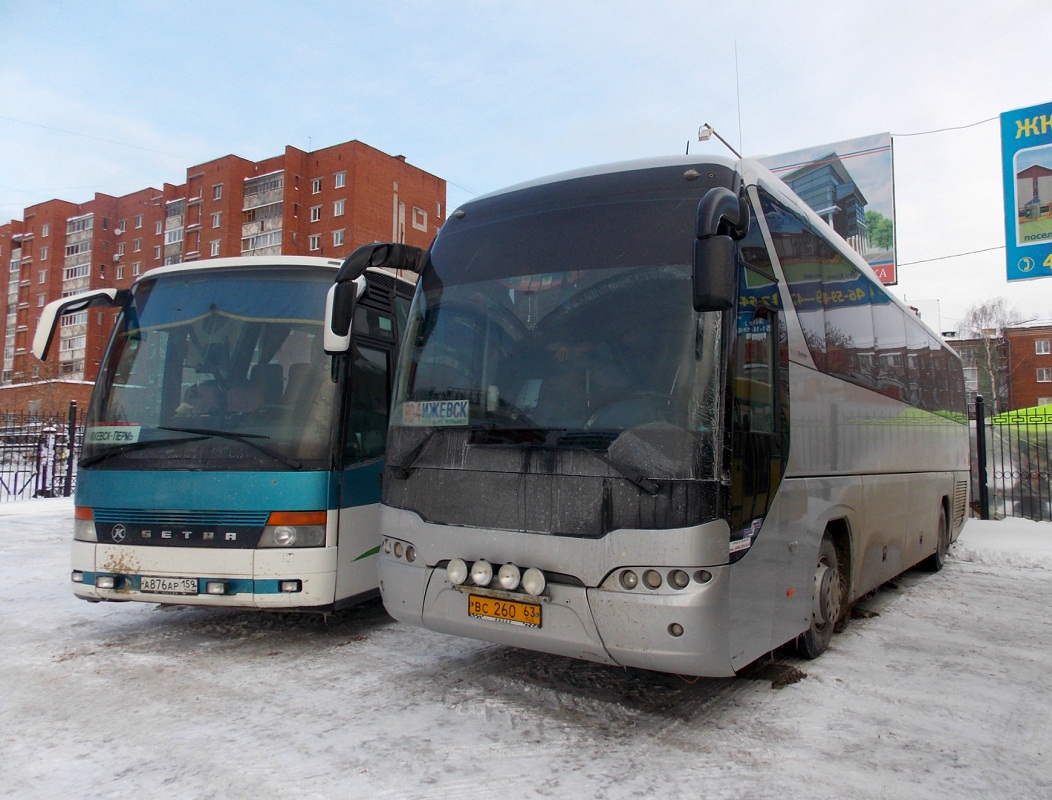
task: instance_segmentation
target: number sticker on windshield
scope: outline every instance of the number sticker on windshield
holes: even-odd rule
[[[469,400],[442,400],[440,401],[406,402],[403,407],[403,425],[411,426],[467,425],[469,420]]]

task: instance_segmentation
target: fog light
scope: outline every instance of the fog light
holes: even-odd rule
[[[395,557],[399,559],[402,558],[404,548],[402,542],[395,542],[393,546],[393,553]]]
[[[302,583],[300,580],[282,580],[279,584],[279,591],[283,593],[297,593],[301,591]]]
[[[407,545],[405,551],[405,558],[408,563],[415,563],[416,555],[415,547],[411,545]]]
[[[500,567],[498,574],[498,581],[503,588],[509,591],[512,591],[519,587],[520,579],[520,570],[515,564],[507,563]]]
[[[713,576],[711,572],[704,570],[698,570],[694,575],[694,579],[700,583],[706,583],[712,580]]]
[[[544,592],[546,585],[546,580],[542,571],[535,568],[529,568],[524,573],[522,579],[522,585],[524,590],[531,595],[535,596],[539,596]]]
[[[225,595],[227,590],[225,582],[219,581],[206,581],[206,594],[215,595]]]
[[[676,569],[669,573],[669,581],[676,589],[684,589],[689,583],[689,576],[685,571]]]
[[[392,542],[388,539],[383,539],[383,552],[386,554],[390,554],[392,550]]]
[[[634,571],[630,570],[625,570],[620,574],[619,579],[622,587],[627,590],[634,590],[638,585],[638,577]]]
[[[480,559],[472,565],[471,574],[471,579],[476,585],[481,587],[488,586],[493,577],[493,572],[492,567],[489,562],[484,559]]]
[[[96,588],[101,589],[106,589],[111,590],[116,588],[117,582],[117,578],[114,576],[96,576],[95,583]]]
[[[643,576],[643,580],[647,587],[651,589],[658,589],[662,584],[662,579],[660,573],[652,569],[644,572]]]
[[[668,626],[668,633],[672,636],[677,638],[682,636],[684,632],[683,626],[677,623],[673,623]]]
[[[447,577],[451,584],[456,585],[461,585],[466,581],[468,574],[468,569],[466,564],[462,559],[454,558],[449,561],[446,569],[447,573]]]
[[[72,582],[79,583],[83,583],[83,573],[79,571],[72,571],[71,578]]]

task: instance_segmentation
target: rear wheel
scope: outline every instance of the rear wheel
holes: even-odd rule
[[[802,655],[810,659],[816,658],[828,648],[836,625],[843,609],[843,582],[836,550],[831,537],[827,533],[822,540],[815,570],[812,603],[812,613],[809,629],[799,638],[799,649]]]
[[[945,562],[949,547],[950,541],[950,535],[948,521],[946,511],[944,506],[940,506],[939,520],[936,547],[936,551],[923,562],[923,566],[927,569],[933,572],[938,572],[945,566]]]

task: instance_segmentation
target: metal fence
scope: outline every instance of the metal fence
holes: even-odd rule
[[[71,496],[75,485],[76,463],[83,437],[83,428],[77,425],[77,405],[72,402],[66,418],[13,412],[0,412],[0,502],[38,497]]]
[[[973,430],[972,459],[973,508],[982,518],[1020,517],[1041,521],[1052,521],[1052,407],[1010,412],[986,419],[983,398],[976,399],[976,417]],[[0,411],[0,502],[38,497],[70,496],[75,488],[77,459],[82,445],[83,427],[79,425],[77,403],[71,402],[66,418]]]
[[[973,495],[976,500],[977,510],[982,518],[1020,517],[1038,521],[1052,521],[1052,412],[1052,408],[1041,407],[1003,413],[986,419],[983,398],[976,399],[976,422],[974,448]]]

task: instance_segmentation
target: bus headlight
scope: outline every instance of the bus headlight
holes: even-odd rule
[[[287,548],[320,547],[325,545],[325,526],[327,513],[323,510],[314,512],[274,512],[270,514],[259,543],[259,548]]]

